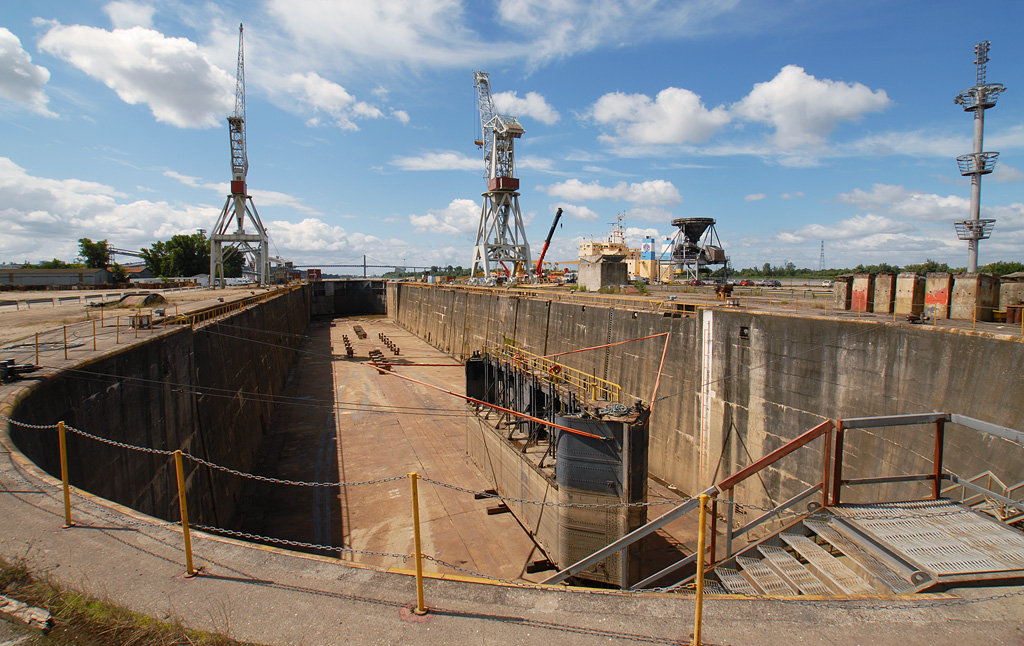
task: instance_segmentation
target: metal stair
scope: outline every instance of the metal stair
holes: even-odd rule
[[[936,588],[947,582],[1024,577],[1024,533],[960,503],[944,499],[935,500],[843,506],[820,510],[711,567],[708,575],[734,594],[753,595],[822,595],[908,594]]]

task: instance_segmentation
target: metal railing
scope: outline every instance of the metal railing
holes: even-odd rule
[[[560,363],[552,359],[534,354],[507,344],[489,349],[486,352],[492,357],[503,363],[527,372],[540,382],[548,384],[564,393],[571,392],[587,402],[602,402],[621,403],[621,386],[612,382]]]

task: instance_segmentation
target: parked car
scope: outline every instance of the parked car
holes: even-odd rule
[[[745,286],[749,287],[754,285],[753,281],[752,281],[748,279],[744,279],[739,281],[738,285],[741,286]]]
[[[823,280],[821,284],[822,287],[825,287],[829,288],[833,287],[834,283],[834,281],[830,280]]]
[[[690,280],[688,284],[691,286],[702,286],[704,283],[700,280],[694,279],[696,280]]]
[[[781,281],[773,279],[769,279],[769,280],[764,281],[765,286],[772,287],[781,287],[782,285]]]

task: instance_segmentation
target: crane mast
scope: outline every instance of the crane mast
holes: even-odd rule
[[[269,284],[269,239],[251,197],[247,192],[247,178],[248,164],[246,148],[244,66],[243,43],[243,25],[240,24],[234,115],[227,117],[229,130],[232,176],[229,195],[210,237],[210,257],[211,261],[210,282],[211,287],[224,287],[226,283],[224,272],[224,246],[237,248],[253,268],[259,285]],[[245,227],[248,221],[255,231],[247,234]]]
[[[492,278],[492,271],[497,272],[500,264],[504,273],[512,280],[531,265],[529,245],[526,238],[518,199],[519,180],[515,177],[514,142],[524,134],[524,129],[514,116],[498,114],[494,108],[488,73],[477,71],[474,76],[481,127],[481,138],[475,142],[483,151],[487,189],[483,196],[482,210],[475,243],[471,275],[472,281],[480,277],[486,282]],[[505,263],[513,264],[511,271]]]

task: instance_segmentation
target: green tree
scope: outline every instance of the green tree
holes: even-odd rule
[[[88,238],[81,238],[79,241],[80,254],[85,260],[86,266],[90,268],[106,268],[110,261],[110,257],[107,240],[103,240],[95,242]]]
[[[73,266],[59,259],[55,258],[49,261],[44,261],[38,264],[38,268],[43,269],[54,269],[67,268]]]
[[[210,252],[208,240],[204,234],[199,233],[188,235],[175,235],[165,243],[169,265],[166,269],[166,275],[181,276],[191,276],[208,272],[210,263]]]
[[[151,245],[149,249],[140,249],[140,254],[144,261],[146,267],[152,272],[154,276],[166,276],[171,275],[169,257],[165,242],[161,241],[157,241]]]
[[[111,282],[115,284],[123,284],[129,282],[126,269],[121,265],[115,262],[110,269],[111,273]]]

